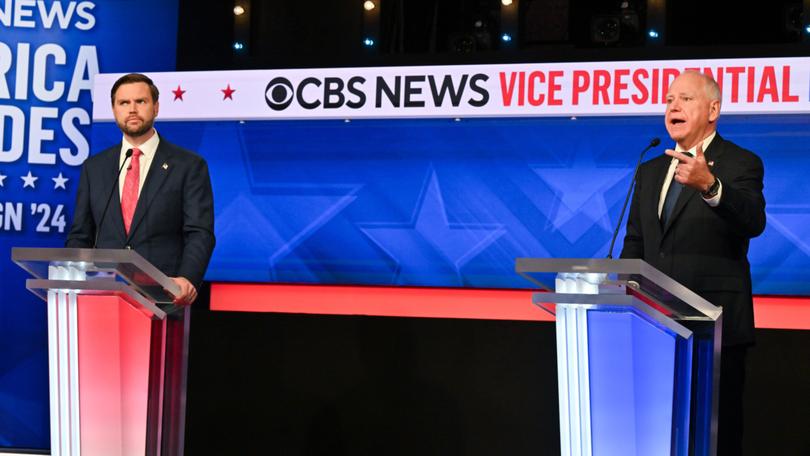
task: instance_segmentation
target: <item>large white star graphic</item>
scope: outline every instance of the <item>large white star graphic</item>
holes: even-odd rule
[[[60,172],[58,176],[52,179],[54,182],[54,189],[56,189],[61,188],[66,190],[66,184],[69,179],[64,177],[63,176],[61,172]]]
[[[29,171],[26,176],[21,176],[21,178],[24,182],[23,188],[29,187],[30,186],[31,188],[35,188],[35,183],[38,178],[38,177],[33,176],[30,171]]]
[[[0,187],[4,187],[4,181],[7,176],[2,174],[0,174]]]
[[[608,232],[612,232],[612,225],[609,214],[608,207],[616,204],[614,200],[606,201],[607,192],[632,174],[632,168],[622,167],[613,168],[600,166],[591,154],[579,151],[570,160],[557,166],[529,165],[533,170],[555,194],[555,204],[548,208],[547,216],[555,228],[570,242],[576,242],[596,224]]]
[[[445,259],[455,276],[456,284],[463,285],[464,281],[462,269],[469,261],[490,246],[506,232],[502,225],[496,224],[450,222],[436,173],[431,166],[428,171],[427,179],[422,189],[422,194],[409,222],[399,223],[374,222],[358,225],[362,232],[374,243],[398,264],[393,281],[402,284],[413,284],[414,277],[432,277],[428,280],[437,280],[433,285],[438,285],[451,278],[434,272],[442,268],[441,263],[431,259],[437,256]],[[435,268],[432,276],[423,272]],[[417,279],[421,285],[427,278]]]

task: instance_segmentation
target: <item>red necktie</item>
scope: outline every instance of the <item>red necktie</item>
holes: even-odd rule
[[[121,207],[126,233],[129,234],[131,224],[137,203],[139,191],[140,171],[140,157],[142,153],[141,149],[133,148],[130,165],[127,169],[121,200]]]

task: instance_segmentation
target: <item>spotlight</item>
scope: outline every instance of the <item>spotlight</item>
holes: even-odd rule
[[[502,34],[501,38],[503,42],[511,42],[512,40],[512,36],[506,33]]]
[[[509,6],[513,4],[513,0],[501,0],[502,5],[505,6]]]
[[[368,47],[370,47],[374,46],[375,42],[372,38],[365,38],[363,42],[364,45]]]
[[[653,39],[657,39],[659,37],[659,33],[656,30],[652,29],[648,31],[648,36]]]
[[[245,8],[241,5],[236,5],[233,9],[233,11],[234,15],[239,16],[245,13],[246,12]]]
[[[238,42],[234,42],[233,46],[234,50],[240,50],[244,49],[244,44],[240,42],[236,41]]]
[[[374,2],[370,0],[366,0],[363,5],[363,6],[366,11],[370,11],[374,9],[376,6]]]
[[[805,33],[810,34],[810,25],[806,25],[808,26],[805,26],[804,31],[805,29]]]

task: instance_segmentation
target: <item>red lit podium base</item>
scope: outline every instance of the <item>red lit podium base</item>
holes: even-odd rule
[[[54,249],[14,248],[12,254],[13,260],[35,277],[26,281],[27,288],[48,302],[49,377],[51,446],[51,455],[183,455],[189,312],[187,308],[171,305],[171,294],[179,291],[172,281],[132,250]]]

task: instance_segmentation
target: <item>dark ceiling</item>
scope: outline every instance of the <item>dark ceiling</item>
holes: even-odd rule
[[[180,0],[180,23],[178,41],[178,70],[197,70],[244,68],[323,67],[432,64],[654,59],[809,55],[808,35],[802,32],[802,3],[794,0],[772,0],[754,8],[740,1],[680,0],[610,1],[588,0],[514,0],[518,15],[511,28],[501,16],[501,0],[376,0],[377,30],[364,21],[363,0],[310,0],[306,1],[248,0]],[[656,25],[653,14],[659,12],[662,34],[656,41],[647,37],[648,29]],[[243,3],[249,13],[239,21],[235,20],[233,8],[236,3]],[[363,41],[370,33],[376,35],[374,47],[364,46]],[[232,48],[236,40],[244,41],[245,48],[238,52]],[[515,37],[507,44],[499,38],[507,31]],[[593,36],[607,38],[602,43]]]

